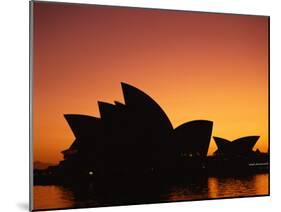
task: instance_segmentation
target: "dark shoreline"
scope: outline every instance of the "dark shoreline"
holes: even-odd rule
[[[134,171],[114,172],[116,173],[111,172],[100,174],[100,175],[96,173],[92,175],[78,175],[76,174],[72,176],[59,173],[59,166],[52,166],[42,170],[34,170],[34,185],[71,185],[75,184],[77,185],[95,183],[103,185],[108,184],[121,183],[123,186],[127,184],[125,187],[131,186],[137,183],[146,184],[165,184],[184,179],[184,181],[189,181],[193,179],[202,179],[210,177],[229,177],[250,176],[261,173],[269,173],[269,164],[268,155],[252,159],[246,158],[238,158],[232,159],[220,158],[213,156],[208,156],[207,159],[200,163],[193,164],[189,162],[186,168],[181,167],[181,168],[152,170],[148,171]],[[117,181],[112,183],[112,179]]]

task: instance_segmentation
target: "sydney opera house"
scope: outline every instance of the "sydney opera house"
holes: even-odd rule
[[[93,117],[85,115],[73,114],[64,115],[75,137],[74,141],[70,147],[62,152],[64,159],[56,168],[63,173],[73,176],[77,174],[101,176],[111,174],[142,174],[160,171],[166,172],[183,170],[187,166],[191,166],[190,160],[194,168],[201,168],[202,163],[206,158],[212,133],[213,122],[205,120],[197,120],[186,123],[174,129],[168,117],[159,105],[150,97],[140,90],[126,83],[121,83],[124,96],[124,103],[116,102],[113,104],[102,102],[98,102],[100,117]]]
[[[245,174],[268,171],[269,167],[269,157],[268,153],[262,153],[257,149],[255,152],[253,149],[255,145],[259,138],[259,136],[245,136],[247,137],[242,137],[232,141],[223,138],[217,137],[213,137],[217,146],[217,149],[211,157],[208,157],[208,165],[207,163],[208,171],[208,175],[213,173],[218,174]]]
[[[214,137],[214,139],[218,148],[214,154],[218,156],[247,156],[253,153],[253,148],[258,140],[259,138],[259,136],[247,136],[235,140],[233,141],[232,142],[226,139],[218,137]]]
[[[260,136],[250,136],[241,138],[231,142],[223,138],[213,137],[218,148],[211,160],[207,155],[208,149],[212,134],[213,122],[206,120],[196,120],[184,123],[174,129],[168,117],[159,105],[149,96],[140,90],[126,83],[121,83],[124,99],[124,104],[116,101],[112,104],[103,102],[98,102],[100,117],[95,117],[77,114],[68,114],[64,115],[74,135],[75,139],[71,146],[62,152],[64,159],[60,162],[58,166],[49,167],[49,171],[59,178],[80,179],[111,176],[137,176],[141,178],[148,175],[163,174],[168,177],[171,173],[174,175],[185,173],[191,174],[205,172],[209,170],[206,166],[216,169],[221,163],[220,158],[224,159],[233,156],[247,156],[253,152],[252,149]]]

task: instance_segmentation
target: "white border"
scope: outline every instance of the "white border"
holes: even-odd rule
[[[28,100],[29,92],[29,6],[27,0],[1,1],[0,14],[1,31],[0,36],[0,63],[1,119],[0,123],[2,148],[0,154],[1,168],[0,193],[2,198],[1,207],[1,211],[28,211],[29,175],[28,171],[29,151],[28,145],[29,131],[29,102]],[[227,210],[228,212],[248,209],[256,211],[277,211],[281,209],[280,192],[280,158],[281,142],[280,123],[281,117],[280,113],[281,103],[280,93],[281,89],[280,45],[281,31],[281,15],[279,2],[274,0],[199,0],[133,0],[95,0],[89,1],[68,0],[68,2],[90,3],[97,4],[173,9],[214,12],[222,12],[242,14],[271,15],[271,111],[271,197],[203,201],[131,206],[88,209],[77,209],[74,211],[91,211],[95,210],[112,211],[141,211],[145,210],[160,211],[192,211],[205,210],[218,212]]]

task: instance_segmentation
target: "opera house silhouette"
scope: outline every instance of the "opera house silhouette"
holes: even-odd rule
[[[213,156],[208,158],[208,163],[207,165],[209,174],[213,173],[220,174],[229,174],[233,175],[234,174],[243,175],[251,173],[263,172],[268,171],[269,165],[269,157],[268,153],[261,153],[258,149],[254,152],[253,148],[260,137],[261,136],[245,136],[247,137],[242,137],[232,141],[230,141],[224,138],[217,137],[213,137],[217,146],[217,150],[214,152]]]
[[[226,139],[218,137],[213,137],[215,141],[218,148],[214,153],[215,155],[228,156],[246,156],[254,152],[252,150],[259,138],[259,136],[247,136],[245,137],[239,138],[233,141],[232,142]]]
[[[218,170],[222,162],[218,158],[223,158],[223,163],[225,163],[225,159],[231,155],[242,156],[240,155],[248,156],[260,136],[250,136],[241,138],[231,142],[223,138],[215,137],[214,138],[218,148],[213,157],[207,157],[210,142],[212,134],[213,122],[208,120],[196,120],[184,123],[174,129],[169,119],[163,110],[152,98],[142,91],[137,88],[125,83],[121,83],[124,99],[124,104],[116,101],[112,104],[103,102],[98,102],[100,117],[94,117],[86,115],[76,114],[66,114],[64,116],[72,131],[75,137],[74,141],[70,147],[62,152],[64,159],[56,166],[49,167],[47,172],[49,177],[55,179],[59,179],[64,182],[67,180],[74,181],[109,177],[116,176],[128,177],[130,179],[143,179],[148,176],[164,176],[168,179],[170,175],[177,176],[189,176],[194,174],[205,175],[214,170]],[[248,164],[248,162],[243,161],[243,164]],[[229,166],[226,163],[222,166]]]
[[[213,122],[206,120],[197,120],[186,123],[174,129],[168,117],[159,105],[149,96],[140,90],[126,83],[121,83],[125,103],[115,102],[115,104],[111,104],[103,102],[98,102],[100,114],[100,118],[85,115],[75,114],[68,114],[64,115],[76,139],[67,150],[62,151],[64,158],[58,166],[62,173],[73,176],[78,173],[81,175],[112,175],[125,174],[136,175],[160,171],[166,172],[183,170],[187,166],[191,166],[187,159],[193,160],[192,164],[194,168],[201,168],[202,162],[206,158],[212,133]]]

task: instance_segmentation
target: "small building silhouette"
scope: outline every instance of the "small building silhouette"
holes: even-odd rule
[[[240,138],[239,138],[233,141],[232,142],[226,139],[218,137],[213,137],[217,146],[218,149],[214,152],[215,155],[222,156],[246,156],[254,152],[253,150],[252,150],[259,138],[259,136],[248,136]]]

